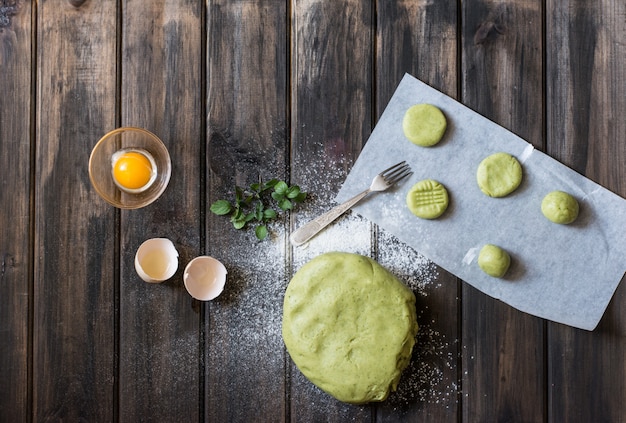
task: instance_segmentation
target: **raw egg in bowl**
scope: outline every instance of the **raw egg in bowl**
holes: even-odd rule
[[[97,193],[106,201],[116,207],[123,209],[134,209],[146,206],[158,199],[168,185],[171,173],[171,163],[169,154],[164,144],[156,135],[142,128],[130,127],[122,127],[109,132],[99,140],[93,149],[89,161],[89,174],[91,182]]]

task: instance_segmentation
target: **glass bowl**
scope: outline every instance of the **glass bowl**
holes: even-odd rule
[[[109,132],[102,137],[93,148],[89,161],[89,174],[90,180],[97,193],[106,201],[112,205],[121,209],[137,209],[148,205],[157,200],[167,187],[171,174],[171,162],[169,154],[164,144],[156,135],[142,128],[130,127],[122,127]],[[122,150],[127,150],[141,152],[150,159],[152,170],[156,176],[152,178],[148,186],[139,190],[125,190],[117,185],[113,175],[113,157]]]

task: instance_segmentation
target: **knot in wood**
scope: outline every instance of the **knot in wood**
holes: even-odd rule
[[[87,0],[68,0],[68,1],[73,7],[78,8],[82,6],[86,1]]]
[[[0,5],[0,29],[2,28],[9,27],[11,24],[12,17],[16,15],[19,11],[20,6],[19,3],[15,3],[11,4],[6,4]]]
[[[504,33],[503,27],[499,23],[492,21],[488,20],[481,23],[478,28],[474,35],[474,44],[477,45],[482,44],[493,39],[498,35]]]

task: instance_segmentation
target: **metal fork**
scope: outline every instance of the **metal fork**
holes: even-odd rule
[[[353,197],[345,202],[337,206],[301,227],[290,235],[290,242],[295,246],[300,246],[308,241],[349,209],[371,193],[386,190],[400,181],[413,173],[406,161],[403,161],[383,171],[374,177],[369,188]]]

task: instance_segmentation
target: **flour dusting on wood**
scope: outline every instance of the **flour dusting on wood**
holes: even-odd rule
[[[378,239],[378,261],[412,289],[417,298],[417,319],[420,327],[410,363],[403,373],[397,391],[389,397],[388,402],[393,407],[402,408],[416,402],[425,403],[455,403],[457,399],[457,384],[456,375],[458,339],[449,340],[438,329],[439,324],[435,316],[444,315],[449,310],[438,310],[431,314],[429,296],[436,290],[442,289],[442,285],[439,281],[439,268],[428,259],[381,228]]]
[[[429,297],[434,291],[440,289],[439,268],[421,254],[354,212],[348,212],[302,247],[293,248],[288,244],[287,221],[277,221],[270,228],[270,236],[264,242],[258,242],[252,233],[240,233],[239,245],[255,245],[253,249],[241,247],[229,248],[224,261],[229,271],[227,285],[224,293],[210,309],[211,327],[217,328],[218,336],[208,335],[209,348],[218,351],[229,350],[226,345],[238,346],[240,354],[251,354],[257,351],[275,351],[253,367],[248,366],[238,369],[242,373],[236,378],[249,384],[261,373],[270,374],[284,367],[285,349],[282,339],[282,307],[285,289],[292,275],[308,261],[321,254],[334,251],[350,252],[372,257],[394,274],[414,292],[418,300],[417,314],[420,327],[411,362],[404,372],[397,391],[390,396],[384,405],[396,408],[405,408],[416,403],[452,403],[456,401],[457,390],[456,371],[456,351],[458,340],[448,340],[439,330],[435,316],[445,314],[443,309],[431,314]],[[290,225],[294,230],[335,205],[332,199],[334,192],[322,187],[324,178],[311,176],[299,183],[302,189],[311,193],[310,199],[291,214],[292,221]],[[292,375],[294,386],[302,385],[300,372]],[[218,328],[224,322],[238,322],[226,328]],[[248,360],[240,360],[241,363],[253,363]]]

